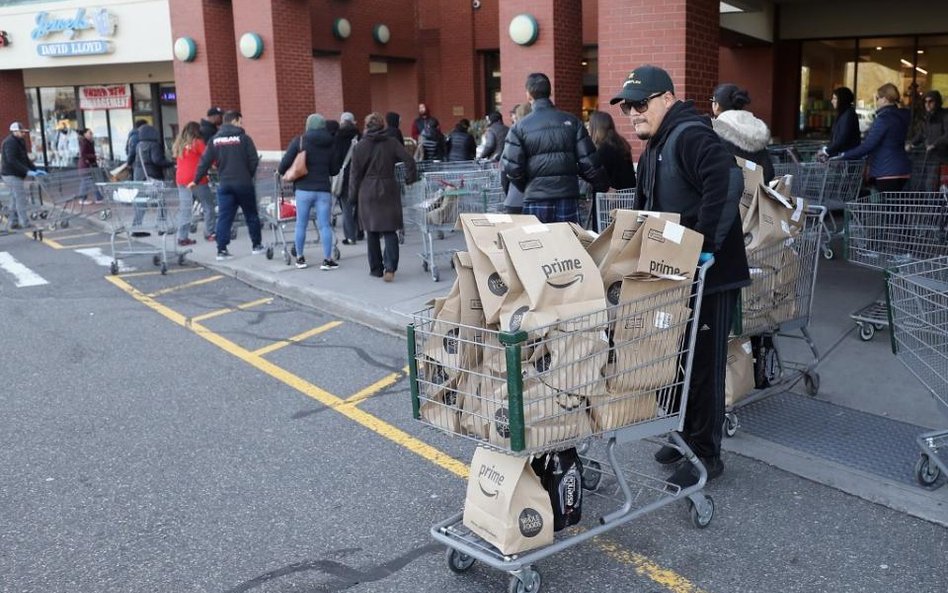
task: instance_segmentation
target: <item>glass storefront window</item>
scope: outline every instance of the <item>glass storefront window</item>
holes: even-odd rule
[[[49,167],[75,167],[78,159],[78,117],[75,87],[40,88],[40,101],[42,108],[41,121],[45,133],[46,147],[46,153],[49,159]]]
[[[124,162],[128,158],[127,149],[127,144],[128,136],[133,127],[133,121],[132,110],[128,109],[110,110],[110,120],[112,149],[115,161],[119,163]]]
[[[857,111],[873,110],[875,105],[874,98],[878,88],[887,83],[895,84],[904,97],[910,98],[913,94],[915,45],[913,37],[863,38],[859,43],[859,59],[858,87],[855,91]],[[902,102],[907,104],[907,99]]]
[[[161,120],[163,128],[163,138],[166,151],[170,154],[173,143],[179,132],[179,125],[177,116],[176,101],[176,90],[173,83],[169,82],[165,83],[160,83],[158,88],[159,94],[159,102],[161,109]]]
[[[26,95],[27,105],[29,116],[28,126],[30,130],[30,151],[29,155],[32,161],[40,166],[46,167],[48,164],[43,150],[42,121],[36,89],[26,89]]]
[[[855,82],[855,40],[825,40],[804,42],[802,49],[802,78],[798,129],[804,135],[827,136],[835,118],[835,111],[831,104],[833,90],[843,86],[853,89]]]
[[[94,136],[93,141],[97,157],[101,163],[110,159],[109,133],[108,116],[106,110],[87,110],[83,112],[84,126],[92,130]]]

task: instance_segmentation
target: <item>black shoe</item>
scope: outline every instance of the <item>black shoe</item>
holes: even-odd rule
[[[683,490],[697,484],[699,480],[699,473],[697,468],[689,462],[679,467],[666,481],[677,486]],[[708,482],[720,476],[724,470],[724,464],[720,457],[708,457],[704,458],[699,458],[704,465],[707,471],[707,480]]]
[[[665,445],[658,450],[654,455],[654,460],[663,465],[670,465],[678,462],[683,459],[682,453],[677,449],[670,445]]]
[[[349,246],[358,244],[356,240],[344,239],[342,242],[343,245],[347,245]]]
[[[133,231],[131,234],[132,237],[147,237],[151,235],[151,233],[146,231]]]

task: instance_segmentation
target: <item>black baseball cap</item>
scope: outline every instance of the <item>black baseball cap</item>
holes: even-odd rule
[[[644,100],[651,96],[661,92],[669,92],[674,93],[674,87],[670,76],[664,69],[651,65],[643,65],[630,72],[620,91],[610,100],[610,104],[614,105],[623,101],[635,102]]]
[[[223,115],[224,111],[219,107],[213,107],[209,109],[208,110],[206,115],[209,117],[212,116]]]

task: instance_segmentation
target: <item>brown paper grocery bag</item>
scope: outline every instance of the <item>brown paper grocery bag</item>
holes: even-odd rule
[[[617,305],[622,281],[626,275],[634,273],[638,270],[638,262],[641,246],[641,237],[635,235],[648,216],[679,222],[681,215],[674,213],[628,210],[614,210],[612,214],[613,221],[607,229],[598,237],[589,250],[600,269],[607,300],[610,305]]]
[[[506,301],[516,299],[522,292],[522,287],[510,264],[498,234],[502,230],[524,225],[539,224],[539,220],[535,216],[529,215],[484,214],[464,213],[459,216],[457,226],[463,231],[485,317],[486,323],[498,323],[500,310]]]
[[[743,178],[743,189],[739,209],[742,221],[744,220],[749,211],[754,208],[760,186],[764,184],[764,175],[763,168],[753,161],[746,160],[740,157],[734,157],[741,170]]]
[[[750,253],[797,235],[803,227],[805,216],[805,201],[801,198],[792,198],[786,193],[788,189],[783,178],[778,178],[772,187],[762,185],[758,188],[753,205],[747,212],[742,220],[742,227],[745,237],[745,248]]]
[[[624,279],[620,296],[621,305],[617,311],[613,338],[614,346],[614,374],[606,378],[609,393],[621,393],[658,389],[677,381],[679,368],[679,354],[682,350],[690,313],[689,303],[691,282],[685,279],[675,280],[637,273]]]
[[[593,434],[587,411],[587,402],[585,398],[557,390],[544,384],[538,380],[535,373],[528,370],[524,373],[522,389],[525,445],[527,449],[556,449],[558,444],[570,443]],[[511,448],[511,438],[510,415],[506,384],[500,388],[501,406],[494,411],[493,420],[490,425],[489,439],[492,444],[504,448]]]
[[[725,400],[726,406],[731,407],[749,395],[755,389],[753,350],[750,339],[739,337],[729,340],[728,345],[725,390]]]
[[[774,319],[777,324],[784,323],[797,317],[802,313],[800,299],[804,287],[800,286],[802,270],[800,257],[793,248],[793,240],[789,240],[787,246],[780,254],[780,263],[775,276],[773,300],[774,306]]]
[[[550,498],[530,465],[528,457],[516,457],[479,446],[475,451],[471,464],[463,515],[463,524],[486,541],[498,548],[502,554],[510,555],[537,548],[553,542],[553,516]]]
[[[460,427],[459,423],[460,417],[458,382],[464,375],[455,374],[450,375],[442,364],[435,360],[424,356],[420,361],[419,368],[419,384],[420,414],[423,420],[436,427],[454,434],[459,433]]]
[[[633,391],[622,393],[604,393],[588,396],[590,417],[595,433],[616,430],[630,425],[657,417],[658,412],[655,392],[650,390],[644,391]],[[612,375],[614,364],[609,364],[606,368],[605,375]]]
[[[680,277],[693,279],[704,240],[702,234],[687,228],[673,221],[655,217],[648,217],[636,233],[641,239],[641,245],[636,272],[661,277]]]

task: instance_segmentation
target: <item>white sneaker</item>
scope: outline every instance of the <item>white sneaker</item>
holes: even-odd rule
[[[308,267],[308,265],[305,259],[305,257],[301,256],[297,258],[296,263],[296,267],[299,269],[304,269]]]
[[[266,249],[263,245],[257,245],[252,247],[252,254],[255,255],[261,254],[265,253]]]

